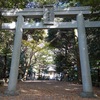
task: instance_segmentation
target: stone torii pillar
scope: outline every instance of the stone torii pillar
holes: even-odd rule
[[[81,65],[82,80],[83,88],[83,92],[81,94],[82,97],[93,97],[94,95],[93,96],[92,84],[90,70],[89,60],[88,53],[87,44],[86,37],[85,26],[85,22],[83,16],[83,14],[81,13],[77,15],[77,19],[78,33],[79,48],[80,57]]]
[[[23,16],[19,15],[17,19],[16,30],[14,42],[13,52],[12,57],[11,67],[10,72],[10,77],[8,86],[8,90],[6,92],[7,95],[17,95],[16,88],[18,76],[19,63],[20,57],[20,50],[21,46],[22,36],[23,31],[22,27],[24,20]]]

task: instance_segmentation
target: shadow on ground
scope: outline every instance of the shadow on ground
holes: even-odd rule
[[[71,83],[67,82],[60,82],[52,80],[41,81],[37,80],[33,81],[29,80],[28,81],[18,82],[17,88],[19,92],[19,95],[17,96],[6,96],[4,95],[4,91],[5,91],[7,87],[7,83],[5,86],[1,87],[0,88],[0,100],[100,100],[100,89],[95,87],[92,89],[94,89],[94,93],[97,94],[97,98],[82,98],[79,96],[82,91],[82,85],[78,84]]]

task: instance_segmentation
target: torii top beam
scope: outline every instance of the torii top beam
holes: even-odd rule
[[[26,9],[21,10],[23,9],[15,9],[9,10],[5,10],[2,12],[2,16],[13,17],[15,17],[19,15],[23,15],[25,17],[37,17],[35,18],[40,17],[44,16],[43,15],[43,9],[41,8],[24,8]],[[91,7],[87,6],[82,6],[84,7],[71,7],[63,9],[57,9],[59,8],[54,9],[55,18],[56,17],[62,16],[60,17],[65,16],[67,16],[65,15],[70,16],[74,16],[80,13],[85,14],[83,15],[87,15],[91,14]]]

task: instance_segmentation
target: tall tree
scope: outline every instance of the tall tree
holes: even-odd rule
[[[0,31],[1,35],[0,40],[0,56],[2,56],[4,60],[3,61],[3,69],[2,67],[3,78],[6,78],[6,72],[8,72],[9,66],[8,64],[11,57],[12,47],[12,43],[13,39],[12,41],[13,35],[14,34],[10,31],[11,32],[7,31]]]
[[[75,44],[74,41],[74,34],[73,30],[69,29],[71,30],[62,29],[64,30],[55,30],[57,29],[53,30],[52,29],[50,31],[49,29],[47,40],[50,42],[50,46],[55,48],[55,62],[57,66],[57,70],[58,72],[65,71],[66,69],[66,73],[67,73],[71,74],[71,70],[73,69],[74,71],[74,68],[72,68],[74,66],[76,62],[75,55],[74,51],[75,53],[74,44]]]

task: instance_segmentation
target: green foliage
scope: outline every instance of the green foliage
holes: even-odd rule
[[[87,6],[92,6],[92,10],[95,11],[100,11],[100,0],[77,0],[80,1],[81,4],[86,6],[89,5]]]
[[[47,59],[50,55],[49,51],[48,50],[47,45],[44,40],[45,39],[45,35],[46,35],[44,31],[45,30],[31,30],[27,31],[27,29],[24,34],[26,34],[26,36],[29,37],[25,39],[25,36],[23,41],[22,39],[22,49],[20,61],[21,67],[21,69],[25,70],[27,68],[34,67],[34,69],[35,70],[37,70],[41,68],[41,67],[43,68],[45,67],[50,63],[52,62],[47,60]],[[35,67],[33,66],[37,66]]]
[[[48,4],[53,4],[57,1],[55,0],[34,0],[36,1],[43,5]]]
[[[27,3],[27,0],[0,0],[0,7],[3,8],[24,8],[26,3]]]
[[[91,29],[87,29],[87,34],[88,32],[87,36],[88,44],[89,53],[91,65],[93,67],[98,67],[99,69],[100,65],[100,55],[99,57],[100,53],[100,43],[99,45],[100,40],[100,36],[99,32],[100,34],[100,29],[98,28],[89,28]]]
[[[57,64],[56,70],[57,72],[61,72],[64,71],[64,70],[66,66],[67,65],[68,65],[67,61],[67,57],[65,55],[57,54],[54,61],[55,61],[56,66]]]
[[[0,72],[1,70],[0,76],[1,78],[6,77],[6,71],[10,72],[9,71],[9,69],[11,60],[11,56],[12,50],[11,51],[12,47],[11,49],[12,45],[13,38],[12,40],[13,35],[12,32],[7,31],[3,30],[4,31],[0,31],[1,36],[0,39]]]
[[[34,33],[31,35],[34,41],[35,40],[37,42],[38,42],[44,39],[44,36],[43,35],[45,34],[44,30],[34,30]]]
[[[77,0],[81,2],[80,3],[84,4],[85,5],[99,5],[100,1],[100,0]]]
[[[1,32],[0,43],[0,53],[2,54],[6,54],[4,55],[11,53],[11,48],[10,47],[11,43],[13,40],[12,39],[13,35],[10,31],[10,33],[7,31],[0,31]]]
[[[29,2],[35,1],[40,3],[42,5],[55,3],[57,1],[55,0],[0,0],[0,8],[25,8],[25,5]]]
[[[74,50],[73,51],[74,47],[73,45],[76,43],[74,43],[74,39],[73,30],[68,30],[64,29],[60,30],[53,29],[55,30],[50,29],[52,30],[49,30],[48,34],[48,38],[47,39],[49,43],[50,41],[50,45],[48,45],[55,48],[55,60],[54,58],[55,63],[57,66],[57,68],[56,68],[58,72],[60,71],[64,71],[64,70],[69,68],[72,64],[72,63],[75,58],[74,55],[75,57]]]

